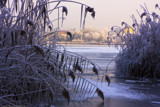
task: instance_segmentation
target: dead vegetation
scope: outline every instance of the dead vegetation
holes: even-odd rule
[[[48,45],[46,37],[55,31],[50,20],[48,12],[52,11],[59,6],[60,2],[71,2],[76,3],[78,2],[62,0],[57,1],[41,0],[12,0],[14,1],[6,0],[1,0],[0,3],[0,94],[0,106],[5,105],[17,106],[22,105],[33,106],[45,105],[59,105],[67,100],[68,104],[72,100],[83,100],[90,97],[94,96],[95,92],[104,100],[103,92],[95,85],[84,78],[82,74],[88,73],[88,66],[89,64],[93,65],[93,62],[92,62],[84,57],[77,54],[59,50],[61,49],[57,46],[56,41],[54,41]],[[86,5],[79,3],[86,8],[85,12],[89,11],[94,18],[94,12],[93,8],[87,7]],[[92,74],[96,73],[98,79],[98,70],[102,70],[97,66],[99,65],[94,64]],[[56,6],[51,9],[49,9],[51,3],[56,3]],[[67,15],[67,10],[63,7],[62,13],[66,13]],[[51,33],[46,33],[47,29],[51,30]],[[106,81],[110,82],[109,80]]]

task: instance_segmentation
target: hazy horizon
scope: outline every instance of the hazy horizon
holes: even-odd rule
[[[138,20],[140,19],[136,10],[137,9],[141,14],[143,11],[140,6],[140,5],[144,6],[144,2],[146,4],[149,11],[150,12],[156,11],[159,15],[160,11],[157,10],[159,9],[155,9],[155,4],[158,4],[158,1],[154,0],[129,0],[99,0],[101,1],[95,0],[77,0],[77,1],[88,5],[94,8],[96,12],[96,16],[94,20],[92,18],[89,13],[88,15],[87,13],[86,23],[86,27],[89,26],[94,27],[98,29],[106,28],[110,29],[113,26],[121,26],[121,22],[126,22],[131,25],[132,23],[131,15],[135,15],[135,16]],[[63,28],[61,29],[71,29],[75,28],[79,29],[80,27],[80,15],[81,5],[79,5],[72,3],[61,3],[61,5],[65,4],[68,10],[68,15],[64,21]],[[55,16],[54,18],[56,18]]]

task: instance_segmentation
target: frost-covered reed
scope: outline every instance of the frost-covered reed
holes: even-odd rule
[[[118,75],[130,77],[145,78],[153,78],[155,79],[160,78],[160,16],[156,13],[155,12],[151,13],[148,12],[147,8],[142,6],[142,8],[144,11],[140,16],[141,20],[139,24],[134,16],[132,16],[133,21],[133,25],[131,26],[130,26],[124,22],[122,22],[122,28],[116,26],[112,27],[112,31],[110,33],[109,31],[110,38],[108,38],[110,44],[114,39],[116,42],[116,46],[120,45],[121,49],[121,50],[116,59],[116,70]],[[159,7],[157,3],[154,7],[159,9]]]
[[[57,0],[53,1],[47,0],[0,0],[0,106],[6,105],[7,106],[41,106],[58,105],[67,101],[69,104],[70,100],[77,100],[78,97],[81,100],[87,97],[92,96],[98,89],[97,93],[103,100],[103,92],[96,86],[81,76],[82,72],[87,69],[86,64],[94,64],[94,69],[99,70],[98,66],[89,60],[77,54],[71,55],[64,51],[62,52],[57,46],[56,41],[57,40],[53,38],[48,44],[48,36],[58,36],[59,28],[53,28],[53,24],[50,18],[49,13],[53,11],[58,8],[62,7],[62,16],[65,12],[67,16],[68,11],[65,6],[58,6],[62,2],[69,2],[81,4],[85,8],[84,19],[89,11],[94,18],[95,13],[94,9],[84,4],[78,2],[66,0]],[[50,6],[51,3],[55,3],[54,7]],[[58,22],[61,19],[63,20],[64,18],[58,18]],[[70,36],[72,34],[67,32]],[[71,78],[74,81],[70,81]],[[89,87],[85,87],[88,85]],[[91,73],[95,74],[94,72]]]

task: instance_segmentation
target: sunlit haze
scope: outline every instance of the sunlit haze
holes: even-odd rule
[[[86,4],[94,8],[96,12],[96,16],[94,20],[92,18],[89,13],[88,15],[87,13],[86,26],[89,26],[94,27],[100,29],[105,27],[109,29],[113,26],[118,25],[116,26],[121,26],[121,22],[123,21],[129,23],[127,24],[132,24],[132,20],[130,16],[134,14],[138,21],[140,19],[136,10],[137,9],[141,14],[143,11],[140,6],[140,5],[144,6],[144,2],[146,4],[149,11],[150,12],[157,11],[155,12],[160,13],[160,11],[157,10],[159,9],[155,9],[155,4],[157,4],[160,2],[157,0],[76,0],[82,3]],[[79,29],[80,27],[80,15],[81,5],[79,5],[72,3],[65,3],[68,9],[68,15],[64,21],[64,28],[67,29],[71,28],[75,28]],[[63,3],[62,4],[63,6]]]

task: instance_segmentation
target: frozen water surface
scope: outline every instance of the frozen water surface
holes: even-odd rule
[[[109,63],[109,67],[108,75],[109,75],[111,79],[111,83],[109,87],[108,88],[108,84],[105,82],[101,83],[88,79],[90,81],[99,87],[104,93],[105,98],[120,98],[118,99],[124,98],[136,100],[140,100],[146,101],[147,99],[147,103],[151,104],[155,104],[159,106],[160,107],[160,81],[149,81],[131,80],[120,78],[115,77],[115,73],[114,68],[115,64],[114,61],[111,61],[115,58],[119,51],[117,48],[104,46],[84,46],[86,47],[78,46],[74,46],[70,47],[66,47],[66,48],[68,51],[75,52],[86,57],[90,59],[96,63],[101,67],[102,67],[104,70]]]
[[[120,51],[118,49],[114,47],[110,47],[102,46],[100,47],[96,46],[92,47],[94,46],[84,46],[86,47],[79,46],[75,46],[77,47],[73,46],[71,47],[66,47],[69,51],[79,53],[89,53],[87,52],[92,53],[117,53]]]

